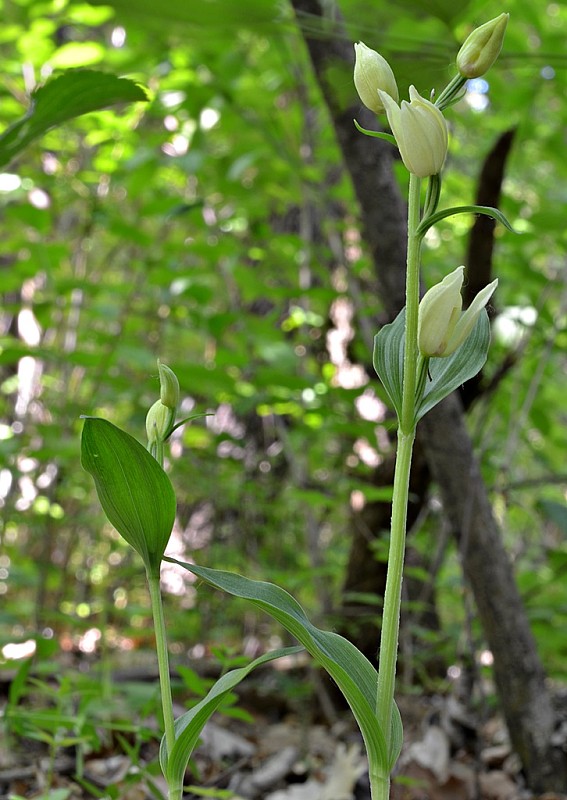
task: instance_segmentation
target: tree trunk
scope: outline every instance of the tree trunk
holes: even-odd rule
[[[494,678],[513,746],[520,756],[530,787],[535,791],[564,791],[567,786],[567,766],[565,754],[551,744],[555,723],[555,713],[550,695],[545,684],[545,675],[514,578],[513,571],[502,540],[465,424],[461,406],[457,395],[453,394],[423,418],[418,433],[434,476],[440,488],[444,509],[458,543],[464,575],[472,590],[482,627],[494,660]]]
[[[513,744],[521,758],[529,786],[535,791],[567,791],[567,767],[565,755],[554,748],[551,742],[555,719],[543,669],[502,541],[464,422],[462,409],[456,396],[452,396],[428,414],[420,425],[419,434],[432,472],[438,481],[449,519],[458,537],[465,577],[472,589],[486,637],[493,654],[496,685]],[[360,104],[353,94],[350,108],[335,91],[339,82],[344,92],[345,81],[338,81],[336,76],[343,74],[352,80],[353,50],[344,29],[339,11],[329,0],[291,0],[301,29],[303,19],[310,21],[303,33],[320,87],[329,109],[339,144],[359,202],[364,234],[375,263],[378,292],[391,319],[404,303],[405,265],[405,218],[404,205],[391,169],[392,149],[380,141],[364,137],[355,130],[352,120],[356,116],[363,126],[369,127],[376,122],[360,112]]]

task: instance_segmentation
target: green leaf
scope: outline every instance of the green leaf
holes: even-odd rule
[[[386,391],[399,418],[401,417],[402,401],[403,367],[405,332],[405,306],[392,323],[383,326],[374,339],[373,363],[374,368]]]
[[[69,71],[38,88],[32,95],[32,102],[25,116],[8,128],[0,137],[0,167],[5,166],[32,141],[52,128],[80,115],[121,103],[148,101],[148,94],[142,86],[129,79],[93,70],[80,69]]]
[[[450,356],[445,358],[431,358],[424,393],[416,407],[415,422],[419,421],[423,416],[449,394],[478,373],[486,361],[490,340],[490,323],[485,309],[483,309],[472,332],[465,342]],[[405,339],[405,307],[393,322],[383,327],[375,337],[373,360],[374,367],[399,417],[402,405],[403,365]]]
[[[453,354],[446,358],[430,358],[429,363],[429,374],[424,393],[416,409],[416,422],[420,419],[432,408],[461,385],[476,375],[482,368],[486,362],[490,341],[490,325],[487,311],[483,309],[471,334]]]
[[[170,785],[182,785],[186,767],[203,728],[207,721],[236,686],[256,667],[278,658],[300,652],[304,648],[295,646],[275,650],[265,654],[243,667],[232,670],[217,680],[208,693],[200,702],[175,721],[175,743],[170,756],[167,751],[166,736],[162,738],[159,757],[162,770]]]
[[[175,493],[168,477],[158,463],[138,441],[106,420],[87,416],[84,423],[81,446],[81,462],[84,469],[92,475],[100,502],[108,519],[128,543],[138,552],[150,574],[159,573],[159,567],[174,524],[176,509]]]
[[[348,702],[359,725],[366,747],[371,769],[376,774],[388,775],[399,756],[402,737],[401,720],[396,705],[393,706],[390,745],[387,749],[385,738],[375,712],[378,674],[373,665],[352,643],[335,633],[319,630],[309,621],[302,608],[290,594],[274,584],[251,580],[233,573],[206,568],[182,562],[172,558],[165,559],[183,567],[212,586],[240,598],[249,600],[256,606],[269,614],[287,629],[324,668],[335,681]]]
[[[417,229],[417,234],[423,236],[429,228],[436,224],[443,219],[452,216],[458,215],[463,213],[482,214],[490,217],[499,222],[512,232],[517,233],[500,210],[492,207],[476,205],[468,205],[464,206],[454,207],[438,211],[424,218],[419,225]]]

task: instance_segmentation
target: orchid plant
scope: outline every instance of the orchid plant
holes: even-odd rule
[[[169,788],[169,800],[181,800],[186,767],[204,724],[226,696],[257,665],[304,648],[331,675],[346,698],[359,725],[367,751],[372,800],[387,800],[390,792],[390,778],[402,746],[402,726],[394,695],[410,469],[417,424],[424,414],[481,369],[486,360],[490,337],[486,305],[498,285],[496,280],[483,289],[463,313],[461,294],[465,267],[458,267],[419,299],[421,244],[428,229],[443,218],[465,212],[487,214],[511,229],[503,215],[496,209],[472,205],[440,209],[441,173],[448,150],[448,127],[443,112],[458,99],[468,78],[481,76],[495,62],[500,50],[509,15],[504,14],[474,30],[457,55],[457,74],[434,101],[422,97],[412,85],[409,100],[400,102],[394,73],[383,57],[360,42],[355,47],[354,82],[363,103],[377,114],[386,114],[392,134],[358,128],[363,134],[388,140],[398,148],[409,175],[406,304],[394,322],[383,327],[375,337],[374,364],[398,417],[398,448],[394,481],[390,547],[377,668],[345,638],[314,626],[294,598],[278,586],[164,556],[176,515],[175,493],[163,467],[165,443],[176,428],[188,420],[176,421],[180,392],[176,376],[165,364],[159,364],[160,397],[147,413],[147,448],[105,419],[86,417],[82,437],[82,465],[93,477],[101,505],[111,523],[141,557],[145,567],[154,618],[165,730],[160,749],[160,763]],[[189,571],[209,585],[246,600],[278,620],[297,640],[301,647],[279,649],[264,655],[247,665],[222,675],[202,701],[175,721],[173,714],[165,623],[159,584],[160,566],[164,559]],[[428,181],[422,200],[422,181]]]

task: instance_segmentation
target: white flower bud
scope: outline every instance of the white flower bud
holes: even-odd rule
[[[468,309],[463,314],[461,292],[464,276],[464,267],[460,266],[428,291],[422,299],[419,306],[418,333],[419,350],[424,357],[448,357],[470,336],[480,314],[488,302],[499,281],[495,280],[485,287],[475,298]]]
[[[384,105],[392,132],[396,140],[404,164],[411,173],[422,178],[437,174],[441,171],[446,157],[448,146],[448,129],[443,113],[432,103],[419,95],[414,86],[409,86],[410,102],[402,101],[400,107],[386,92],[378,91]]]
[[[378,90],[382,90],[397,102],[399,96],[395,77],[391,68],[388,63],[380,54],[368,47],[363,42],[354,44],[355,54],[354,83],[358,93],[364,105],[378,115],[384,111],[384,106],[379,96]]]
[[[471,33],[462,46],[457,56],[456,62],[459,74],[468,79],[480,77],[486,73],[497,59],[501,50],[505,32],[509,17],[509,13],[502,13],[497,17],[477,28]]]

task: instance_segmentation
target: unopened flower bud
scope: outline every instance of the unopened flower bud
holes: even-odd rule
[[[504,36],[509,17],[509,13],[502,13],[497,17],[477,28],[470,34],[462,46],[457,56],[456,62],[458,70],[461,76],[470,79],[479,77],[485,74],[495,62],[501,50]]]
[[[363,42],[354,44],[355,54],[354,83],[361,100],[365,106],[378,115],[384,111],[384,105],[380,98],[378,90],[383,91],[397,102],[399,95],[394,73],[388,63],[380,54],[368,47]]]
[[[422,178],[437,174],[441,171],[446,157],[448,146],[448,131],[446,122],[441,110],[428,100],[420,96],[414,86],[409,86],[410,102],[402,101],[401,107],[385,92],[379,91],[380,98],[384,104],[390,126],[405,166],[413,174]]]
[[[180,395],[180,391],[179,382],[176,375],[169,367],[158,360],[158,364],[160,383],[160,398],[163,405],[176,411],[179,403]]]
[[[464,276],[464,267],[460,266],[428,291],[420,302],[418,322],[418,338],[419,350],[424,357],[448,357],[470,336],[479,316],[496,288],[499,280],[495,280],[478,293],[468,309],[463,314],[461,292]]]
[[[160,399],[152,405],[147,414],[146,419],[146,429],[148,441],[148,449],[151,449],[152,445],[159,441],[164,442],[171,432],[174,420],[175,414],[174,410],[164,405]]]

